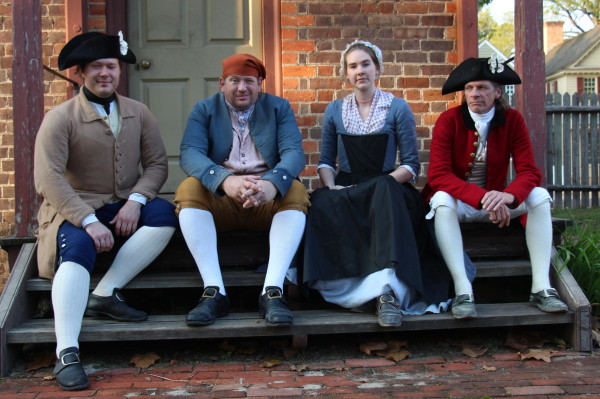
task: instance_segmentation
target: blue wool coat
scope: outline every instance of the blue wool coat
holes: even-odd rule
[[[187,175],[197,178],[208,189],[218,195],[225,195],[220,186],[224,179],[232,173],[224,168],[222,164],[230,154],[233,137],[231,118],[222,92],[196,103],[189,117],[181,145],[180,166]],[[296,122],[294,114],[287,100],[270,94],[260,93],[249,121],[250,134],[257,148],[270,170],[261,178],[274,184],[278,191],[276,198],[280,198],[285,195],[292,184],[292,180],[298,176],[305,166],[305,159],[302,144],[302,137]]]

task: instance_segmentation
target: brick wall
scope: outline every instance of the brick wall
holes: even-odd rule
[[[350,92],[350,85],[345,86],[338,76],[340,55],[346,44],[356,39],[371,41],[382,49],[385,69],[379,83],[380,87],[406,99],[415,115],[419,145],[420,159],[423,165],[419,186],[424,185],[432,127],[439,113],[447,109],[455,95],[440,96],[441,86],[457,61],[457,53],[455,45],[456,29],[455,25],[456,1],[417,1],[413,0],[395,1],[308,1],[282,0],[282,53],[284,97],[292,102],[302,132],[308,165],[302,175],[303,180],[310,190],[319,186],[316,170],[319,154],[320,126],[325,108],[330,101],[341,98]]]
[[[11,4],[7,1],[0,1],[0,236],[11,234],[14,226],[14,154],[13,141],[11,67],[12,61],[12,31]],[[0,287],[2,287],[7,274],[7,253],[0,250]]]

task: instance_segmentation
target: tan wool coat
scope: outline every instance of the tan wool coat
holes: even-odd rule
[[[131,99],[116,95],[120,118],[120,130],[116,138],[104,118],[97,113],[82,93],[49,111],[44,118],[36,138],[34,163],[34,177],[36,190],[44,198],[38,213],[39,230],[37,248],[39,276],[52,279],[55,270],[57,251],[57,234],[59,226],[66,220],[79,227],[83,219],[105,204],[121,199],[127,199],[132,192],[143,194],[150,200],[154,199],[167,177],[167,156],[160,134],[157,121],[145,105]]]

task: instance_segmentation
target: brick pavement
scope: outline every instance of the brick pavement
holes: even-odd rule
[[[440,355],[417,354],[397,363],[374,356],[362,356],[358,351],[355,358],[303,361],[291,358],[273,367],[265,367],[265,360],[222,362],[218,359],[211,362],[174,362],[170,364],[168,360],[146,369],[139,369],[132,366],[89,370],[86,363],[91,385],[88,390],[72,393],[60,391],[54,380],[48,379],[52,370],[48,368],[33,372],[18,371],[0,381],[0,399],[28,399],[90,397],[106,399],[117,398],[302,398],[312,397],[338,399],[421,398],[554,398],[600,398],[600,349],[592,353],[560,352],[549,363],[539,360],[521,360],[517,351],[487,354],[474,359],[456,353]]]

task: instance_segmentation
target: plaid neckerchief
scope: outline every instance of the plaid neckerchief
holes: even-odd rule
[[[392,100],[394,97],[391,93],[376,89],[371,105],[369,115],[365,121],[361,118],[355,98],[354,93],[350,94],[343,99],[342,112],[342,117],[345,129],[352,134],[366,134],[378,132],[384,127]]]
[[[244,110],[237,110],[230,104],[226,100],[226,104],[231,113],[232,113],[238,122],[239,132],[242,136],[244,134],[246,126],[247,126],[249,118],[253,111],[255,104],[252,104],[248,109]]]

